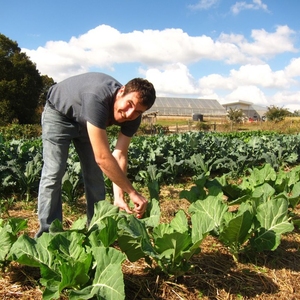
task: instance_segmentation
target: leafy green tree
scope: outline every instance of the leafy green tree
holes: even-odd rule
[[[300,110],[295,110],[293,114],[295,117],[299,117],[300,115]]]
[[[45,103],[46,103],[46,99],[48,91],[51,86],[55,84],[54,79],[46,75],[42,75],[43,89],[42,87],[41,93],[39,99],[38,105],[44,107]]]
[[[268,107],[268,110],[265,115],[269,121],[273,121],[276,123],[281,121],[285,119],[285,117],[289,116],[290,114],[291,113],[287,110],[289,109],[281,108],[273,105]]]
[[[227,112],[227,116],[232,123],[235,124],[242,123],[245,119],[245,115],[242,109],[234,109],[230,108]]]
[[[14,121],[14,120],[22,124],[27,124],[32,123],[36,120],[35,113],[43,87],[43,81],[41,76],[34,63],[30,60],[26,54],[22,52],[17,43],[11,40],[4,35],[0,33],[0,125],[5,125]]]
[[[54,79],[46,75],[42,75],[41,77],[42,77],[43,86],[39,97],[36,111],[34,123],[40,123],[41,114],[42,114],[46,100],[48,91],[51,86],[55,84]]]

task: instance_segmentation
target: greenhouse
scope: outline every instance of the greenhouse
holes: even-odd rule
[[[224,103],[223,105],[226,110],[230,110],[230,109],[234,110],[238,109],[237,110],[241,109],[247,117],[256,120],[264,120],[266,112],[269,110],[266,106],[257,105],[251,102],[246,101],[242,100],[239,100],[234,102],[228,103]]]
[[[186,98],[159,97],[157,97],[155,102],[151,109],[146,112],[150,113],[155,112],[160,116],[191,116],[195,114],[200,114],[204,116],[225,116],[226,112],[225,108],[216,100],[208,99]]]

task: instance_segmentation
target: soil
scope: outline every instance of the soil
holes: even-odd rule
[[[164,299],[173,300],[216,299],[220,300],[227,299],[284,299],[293,300],[300,299],[300,231],[296,229],[295,231],[282,237],[281,245],[273,252],[257,253],[247,256],[241,256],[239,262],[235,262],[227,249],[210,235],[200,244],[201,252],[193,257],[192,261],[194,269],[178,279],[169,278],[162,274],[157,274],[147,268],[146,264],[143,260],[133,263],[126,261],[123,265],[123,269],[125,285],[126,300],[157,300]],[[0,275],[0,299],[42,299],[42,287],[39,283],[40,274],[38,269],[20,265],[12,262]],[[162,197],[160,205],[162,213],[162,222],[167,222],[171,220],[179,209],[186,209],[189,204],[186,200],[178,198],[178,190],[170,187],[162,191]],[[38,227],[35,204],[30,205],[20,202],[15,204],[8,212],[11,217],[27,218],[29,227],[28,234],[33,237]],[[64,226],[68,227],[78,216],[85,213],[85,202],[81,199],[76,208],[65,205],[64,210],[65,217]],[[63,295],[59,299],[64,300],[69,298]],[[300,213],[300,207],[295,211]]]

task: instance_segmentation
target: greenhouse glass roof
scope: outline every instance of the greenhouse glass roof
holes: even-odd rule
[[[224,107],[216,100],[208,99],[186,98],[159,97],[157,97],[155,102],[151,109],[147,112],[158,112],[159,115],[173,115],[182,116],[195,114],[210,115],[217,115],[219,116],[226,115],[226,111]]]

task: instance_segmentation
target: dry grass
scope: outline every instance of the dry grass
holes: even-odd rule
[[[300,117],[287,117],[282,121],[277,123],[271,122],[264,122],[260,121],[256,122],[246,122],[242,124],[233,125],[229,121],[224,118],[214,118],[209,116],[204,118],[204,124],[210,125],[210,131],[224,132],[247,131],[275,131],[279,133],[294,134],[300,132]],[[173,117],[175,118],[158,117],[156,123],[165,126],[169,127],[170,131],[174,132],[178,131],[182,132],[183,131],[195,130],[199,127],[199,123],[194,121],[190,118],[186,117]]]
[[[126,261],[123,265],[123,269],[125,284],[126,299],[155,300],[163,299],[174,300],[215,299],[219,300],[232,299],[300,299],[300,232],[296,230],[282,238],[282,243],[276,251],[259,254],[253,254],[249,257],[241,256],[239,262],[235,262],[225,247],[220,244],[217,240],[210,236],[201,243],[201,253],[193,257],[194,270],[177,279],[168,278],[164,275],[155,273],[147,269],[147,265],[143,260],[133,263]],[[38,281],[40,277],[38,269],[25,267],[13,262],[1,275],[0,282],[0,299],[42,299],[42,289]],[[161,200],[162,222],[169,222],[174,216],[178,209],[187,209],[189,204],[183,199],[179,199],[178,195],[180,188],[164,187],[161,193]],[[37,223],[35,211],[35,207],[25,207],[18,203],[9,211],[11,216],[25,217],[29,222],[29,235],[33,235],[37,228]],[[85,211],[82,199],[73,214],[67,205],[64,210],[68,217],[65,222],[66,227]],[[68,299],[62,295],[61,300]]]

